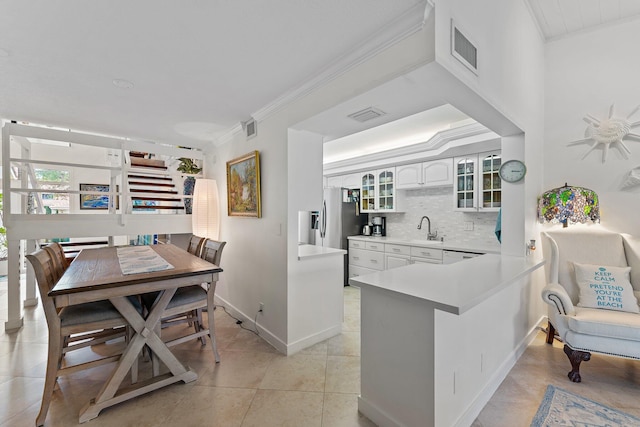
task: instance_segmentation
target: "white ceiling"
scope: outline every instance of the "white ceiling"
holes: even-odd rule
[[[636,0],[528,0],[540,28],[547,41],[569,34],[628,19],[636,19],[640,14],[640,1]]]
[[[40,2],[4,0],[0,17],[0,117],[193,147],[202,147],[281,97],[316,77],[341,58],[380,36],[383,30],[425,6],[427,0],[372,1],[368,0],[276,0],[268,1],[234,0],[177,2],[166,0],[109,1],[51,0]],[[640,0],[528,0],[547,39],[640,13]],[[398,86],[388,85],[375,92],[376,98],[355,99],[307,121],[304,128],[322,133],[333,139],[376,125],[372,122],[364,126],[345,118],[346,114],[378,104],[390,113],[377,124],[386,123],[440,104],[421,106],[425,98],[417,100],[413,82],[406,76],[395,81],[407,90],[398,91]],[[113,83],[118,79],[134,83],[132,88],[119,87]],[[408,90],[414,98],[393,96]]]
[[[200,1],[115,0],[111,1],[53,0],[38,2],[8,0],[2,2],[0,17],[0,117],[188,146],[203,146],[281,96],[321,73],[326,67],[355,49],[416,7],[424,7],[426,0],[371,1],[367,0],[282,0],[262,1],[240,0]],[[132,88],[117,87],[113,82],[118,79],[134,83]]]

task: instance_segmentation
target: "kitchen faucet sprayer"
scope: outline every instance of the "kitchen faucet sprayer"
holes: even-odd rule
[[[427,240],[435,240],[437,237],[437,231],[433,233],[431,233],[431,224],[430,220],[428,216],[423,216],[421,219],[419,224],[417,228],[419,230],[421,230],[424,219],[426,219],[428,223],[427,238]]]

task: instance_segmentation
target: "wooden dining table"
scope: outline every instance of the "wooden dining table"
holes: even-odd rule
[[[94,301],[109,300],[121,314],[135,332],[110,375],[96,397],[89,402],[80,410],[79,419],[81,423],[97,417],[102,409],[180,381],[187,383],[197,379],[197,373],[185,366],[175,357],[160,337],[160,321],[166,308],[177,289],[181,287],[216,282],[222,269],[171,244],[150,245],[155,252],[174,267],[165,270],[142,273],[122,274],[116,247],[95,248],[82,250],[49,293],[58,308]],[[169,373],[156,375],[156,369],[152,378],[121,388],[121,384],[139,355],[144,345],[148,346],[156,357],[167,366]],[[160,295],[148,314],[144,318],[127,297],[160,290]]]

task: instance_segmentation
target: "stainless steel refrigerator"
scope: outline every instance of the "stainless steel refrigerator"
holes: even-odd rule
[[[316,244],[320,246],[348,250],[348,241],[347,236],[362,234],[363,227],[368,221],[368,215],[359,213],[359,191],[342,188],[325,188],[323,205],[320,212],[319,223],[316,238]],[[344,266],[344,284],[348,285],[348,255],[345,255]]]

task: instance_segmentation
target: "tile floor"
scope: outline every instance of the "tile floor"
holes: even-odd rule
[[[255,335],[242,329],[220,309],[216,310],[217,334],[222,362],[216,366],[209,345],[203,348],[195,341],[174,348],[176,355],[199,374],[198,380],[189,384],[177,384],[105,410],[95,419],[82,425],[89,427],[100,426],[262,426],[329,427],[374,425],[356,411],[360,372],[359,317],[360,301],[358,288],[346,287],[345,292],[345,320],[342,334],[289,357],[283,356]],[[559,343],[548,347],[541,332],[474,422],[475,427],[528,426],[549,383],[640,417],[640,362],[596,356],[582,366],[584,383],[572,384],[565,376],[570,367]],[[17,334],[5,334],[3,324],[0,330],[0,426],[33,426],[40,404],[47,350],[47,328],[42,311],[38,308],[25,310],[25,326]],[[111,368],[107,365],[60,379],[46,421],[46,426],[78,426],[78,411],[98,390]],[[7,320],[6,282],[0,282],[0,322]],[[141,362],[141,377],[149,371],[149,363]],[[78,350],[67,357],[85,357]]]

